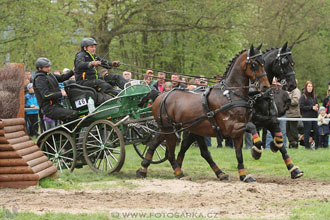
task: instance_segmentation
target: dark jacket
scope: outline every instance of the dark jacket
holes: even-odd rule
[[[307,98],[305,94],[302,94],[299,100],[300,110],[301,114],[303,118],[317,118],[318,116],[318,112],[313,110],[313,106],[318,103],[316,98],[313,98],[309,95],[308,94]]]
[[[330,102],[329,97],[328,95],[325,99],[324,97],[323,104],[323,105],[326,109],[326,113],[329,114],[330,114]]]
[[[165,83],[163,86],[163,91],[160,91],[158,86],[158,82],[157,82],[151,86],[151,88],[160,92],[163,92],[165,88]]]
[[[71,71],[65,74],[61,75],[56,75],[52,73],[47,73],[43,71],[37,71],[33,81],[33,86],[36,97],[40,108],[44,108],[53,104],[58,103],[59,98],[63,97],[58,84],[58,83],[67,80],[74,74],[73,71]]]
[[[76,54],[74,62],[75,70],[75,79],[78,84],[82,81],[85,80],[91,80],[98,79],[97,70],[95,66],[91,66],[91,62],[95,60],[96,61],[101,61],[102,65],[110,66],[111,68],[112,64],[113,63],[101,58],[95,54],[93,55],[83,50]]]

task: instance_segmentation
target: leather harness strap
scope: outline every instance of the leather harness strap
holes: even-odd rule
[[[210,120],[213,129],[215,129],[216,134],[221,137],[222,135],[220,129],[217,122],[215,118],[216,114],[222,112],[227,111],[233,108],[238,107],[251,108],[250,104],[245,100],[229,100],[229,102],[221,106],[221,108],[214,110],[210,110],[208,104],[207,98],[212,88],[207,89],[208,92],[204,92],[202,97],[205,96],[202,99],[203,106],[205,114],[204,116],[199,117],[183,122],[175,123],[170,117],[166,108],[166,101],[170,93],[176,90],[185,91],[189,90],[174,88],[164,96],[161,102],[158,114],[159,124],[161,129],[168,129],[172,128],[178,139],[180,139],[180,134],[179,136],[178,131],[182,131],[198,124],[207,119]],[[164,112],[167,120],[168,125],[164,125],[162,116],[162,112]],[[183,126],[189,124],[189,126],[183,128]]]

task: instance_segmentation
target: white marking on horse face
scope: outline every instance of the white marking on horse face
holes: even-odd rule
[[[229,116],[227,116],[222,119],[226,121],[229,119]]]

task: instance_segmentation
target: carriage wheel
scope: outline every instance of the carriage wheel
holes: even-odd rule
[[[156,148],[156,149],[153,156],[153,160],[150,162],[153,164],[158,164],[163,162],[167,160],[167,150],[165,145],[161,144]],[[145,145],[141,144],[133,144],[135,150],[139,156],[143,159],[144,159],[146,154],[149,147]]]
[[[62,173],[64,169],[68,169],[71,173],[74,170],[76,161],[77,152],[75,143],[72,138],[67,132],[61,131],[54,131],[52,132],[51,132],[44,138],[40,144],[40,148],[54,165]]]
[[[118,128],[114,126],[112,122],[105,120],[96,121],[89,126],[86,131],[83,143],[83,151],[85,160],[91,169],[96,172],[100,172],[101,171],[110,174],[116,171],[119,171],[123,165],[125,158],[125,148],[123,136]]]

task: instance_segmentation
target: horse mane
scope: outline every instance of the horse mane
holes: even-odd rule
[[[276,47],[276,48],[265,49],[267,50],[265,51],[263,51],[262,54],[265,54],[277,49],[280,49]]]
[[[247,51],[248,50],[244,49],[243,50],[236,54],[234,58],[232,58],[232,59],[228,64],[224,74],[223,73],[223,78],[226,78],[228,73],[229,73],[233,65],[236,60],[243,52]]]

